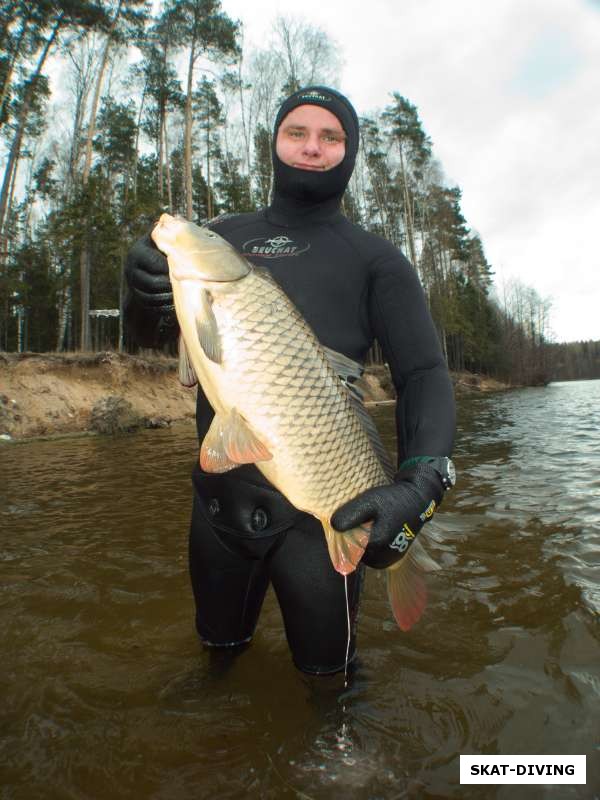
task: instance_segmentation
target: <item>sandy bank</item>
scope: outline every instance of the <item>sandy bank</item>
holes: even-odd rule
[[[25,354],[0,353],[0,437],[7,441],[45,436],[89,432],[109,432],[115,428],[159,427],[194,418],[196,392],[181,386],[177,378],[175,359],[153,354],[145,357],[106,352],[92,354],[70,353]],[[382,367],[368,368],[362,383],[367,403],[382,403],[393,399],[392,385],[386,369]],[[467,374],[454,375],[457,391],[492,391],[506,387],[489,379]]]

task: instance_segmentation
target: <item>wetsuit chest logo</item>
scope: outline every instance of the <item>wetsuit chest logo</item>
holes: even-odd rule
[[[267,258],[276,258],[297,256],[305,252],[310,249],[310,243],[303,241],[296,241],[285,235],[279,235],[272,237],[261,237],[252,239],[244,243],[242,247],[242,255],[247,256],[257,256]]]

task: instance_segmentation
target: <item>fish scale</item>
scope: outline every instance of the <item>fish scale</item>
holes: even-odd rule
[[[225,385],[222,393],[244,418],[252,421],[252,428],[266,445],[276,442],[276,466],[268,462],[257,463],[258,468],[300,509],[326,520],[343,503],[365,489],[388,482],[364,429],[353,411],[347,392],[325,357],[311,330],[284,293],[265,271],[256,269],[224,290],[213,292],[212,306],[223,343],[223,363],[214,367],[214,372]],[[335,472],[331,470],[331,462],[336,464]]]

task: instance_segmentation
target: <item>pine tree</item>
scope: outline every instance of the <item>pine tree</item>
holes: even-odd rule
[[[161,204],[165,204],[165,177],[169,212],[173,212],[172,187],[169,160],[169,132],[168,119],[170,111],[183,108],[184,100],[177,74],[171,60],[171,55],[176,46],[173,15],[163,13],[149,30],[140,40],[140,46],[143,56],[141,71],[144,81],[144,96],[147,100],[144,118],[144,129],[156,145],[157,181],[157,189]]]
[[[81,176],[82,190],[82,206],[84,223],[86,232],[80,257],[80,276],[81,350],[88,350],[90,346],[90,280],[91,263],[89,217],[94,198],[88,188],[92,165],[93,145],[96,128],[96,121],[105,73],[112,47],[122,43],[135,34],[147,19],[147,0],[116,0],[116,4],[109,13],[109,21],[94,90],[87,128],[83,167]]]
[[[199,138],[204,150],[204,175],[207,189],[206,200],[207,218],[211,219],[214,215],[213,200],[213,162],[221,160],[221,152],[219,130],[224,123],[224,119],[221,104],[216,94],[214,82],[202,76],[193,96],[195,116],[200,134]]]
[[[194,73],[199,57],[218,59],[236,56],[237,50],[236,38],[237,26],[221,9],[219,0],[169,0],[165,12],[172,20],[174,32],[178,42],[187,49],[187,74],[185,96],[184,163],[185,197],[185,215],[190,221],[193,217],[193,111]]]
[[[402,191],[404,224],[407,240],[409,257],[413,264],[417,264],[417,255],[415,239],[415,199],[417,192],[417,185],[422,176],[424,168],[431,155],[431,141],[424,131],[416,107],[398,93],[393,93],[393,103],[384,110],[382,118],[388,127],[389,140],[396,145],[399,158],[398,180]]]

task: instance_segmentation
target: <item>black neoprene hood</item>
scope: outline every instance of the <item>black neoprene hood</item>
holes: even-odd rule
[[[348,99],[336,90],[321,86],[309,86],[296,91],[283,102],[278,111],[275,121],[272,146],[272,153],[274,173],[274,194],[302,201],[316,202],[333,198],[341,198],[353,172],[359,141],[359,125],[356,111]],[[343,160],[335,167],[324,172],[311,172],[286,165],[278,157],[276,151],[276,140],[279,127],[286,116],[295,108],[302,105],[316,105],[324,108],[334,114],[339,120],[346,135],[346,148]]]

